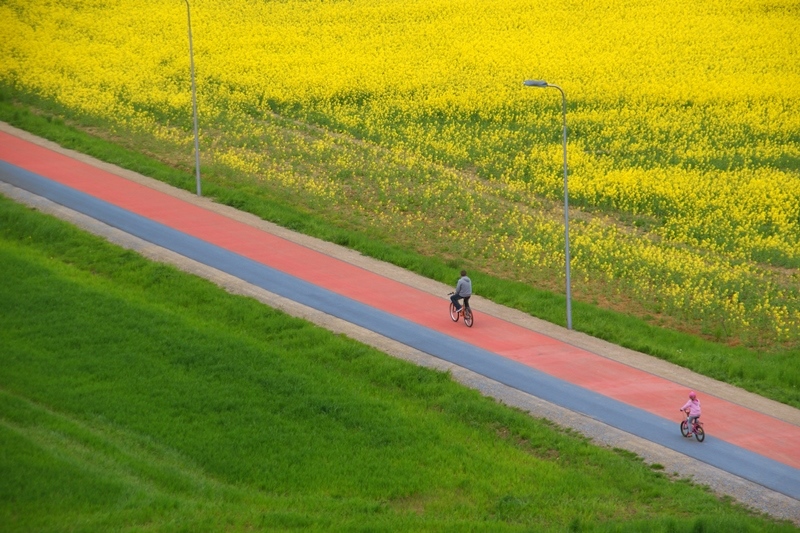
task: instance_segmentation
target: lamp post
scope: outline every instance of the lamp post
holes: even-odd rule
[[[563,89],[556,85],[550,84],[543,80],[524,80],[523,85],[527,87],[547,88],[551,87],[557,89],[561,92],[562,100],[562,121],[563,125],[562,132],[563,154],[564,210],[565,232],[565,261],[566,283],[566,307],[567,329],[572,330],[571,289],[570,264],[569,218],[568,186],[567,147],[566,103],[566,98]]]
[[[191,23],[190,8],[188,0],[185,0],[187,8],[188,35],[189,39],[190,65],[191,82],[193,113],[194,139],[196,185],[196,194],[201,197],[200,163],[199,154],[198,119],[196,93],[195,72],[194,68]]]

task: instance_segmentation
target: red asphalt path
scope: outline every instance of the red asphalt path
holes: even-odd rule
[[[477,311],[475,325],[470,329],[451,321],[446,312],[448,301],[444,294],[439,298],[404,284],[371,272],[126,179],[0,131],[0,159],[14,165],[162,224],[362,303],[387,312],[526,365],[553,376],[675,422],[676,434],[681,416],[678,410],[686,398],[688,389],[682,385],[598,355]],[[709,435],[795,468],[800,468],[800,427],[698,391],[703,407],[705,427]],[[686,439],[686,446],[700,445],[692,440]]]

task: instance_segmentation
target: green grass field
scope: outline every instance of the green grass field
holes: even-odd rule
[[[0,531],[178,531],[325,530],[368,531],[789,531],[795,528],[756,516],[685,481],[677,481],[626,452],[595,447],[585,439],[483,397],[453,382],[446,373],[420,368],[218,288],[212,284],[118,248],[62,222],[0,198],[0,422]]]

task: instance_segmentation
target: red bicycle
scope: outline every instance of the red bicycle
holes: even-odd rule
[[[457,322],[461,313],[463,313],[464,319],[464,324],[468,327],[472,327],[474,318],[472,311],[469,305],[469,296],[464,299],[464,304],[460,312],[457,312],[455,306],[451,301],[449,309],[450,315],[452,321]],[[449,295],[455,294],[452,291]]]
[[[685,419],[681,422],[680,427],[681,434],[685,437],[690,436],[690,433],[694,435],[698,442],[703,442],[705,438],[705,435],[702,423],[697,418],[691,428],[691,432],[689,430],[689,410],[684,411],[685,415]]]

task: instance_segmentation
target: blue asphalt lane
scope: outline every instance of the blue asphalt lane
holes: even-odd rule
[[[800,470],[794,468],[709,436],[703,444],[680,436],[677,420],[671,421],[556,378],[433,330],[360,303],[193,237],[0,160],[0,180],[86,215],[132,235],[229,274],[261,288],[362,327],[552,403],[591,417],[611,426],[656,443],[796,499],[800,499]],[[446,304],[443,300],[443,317]]]

